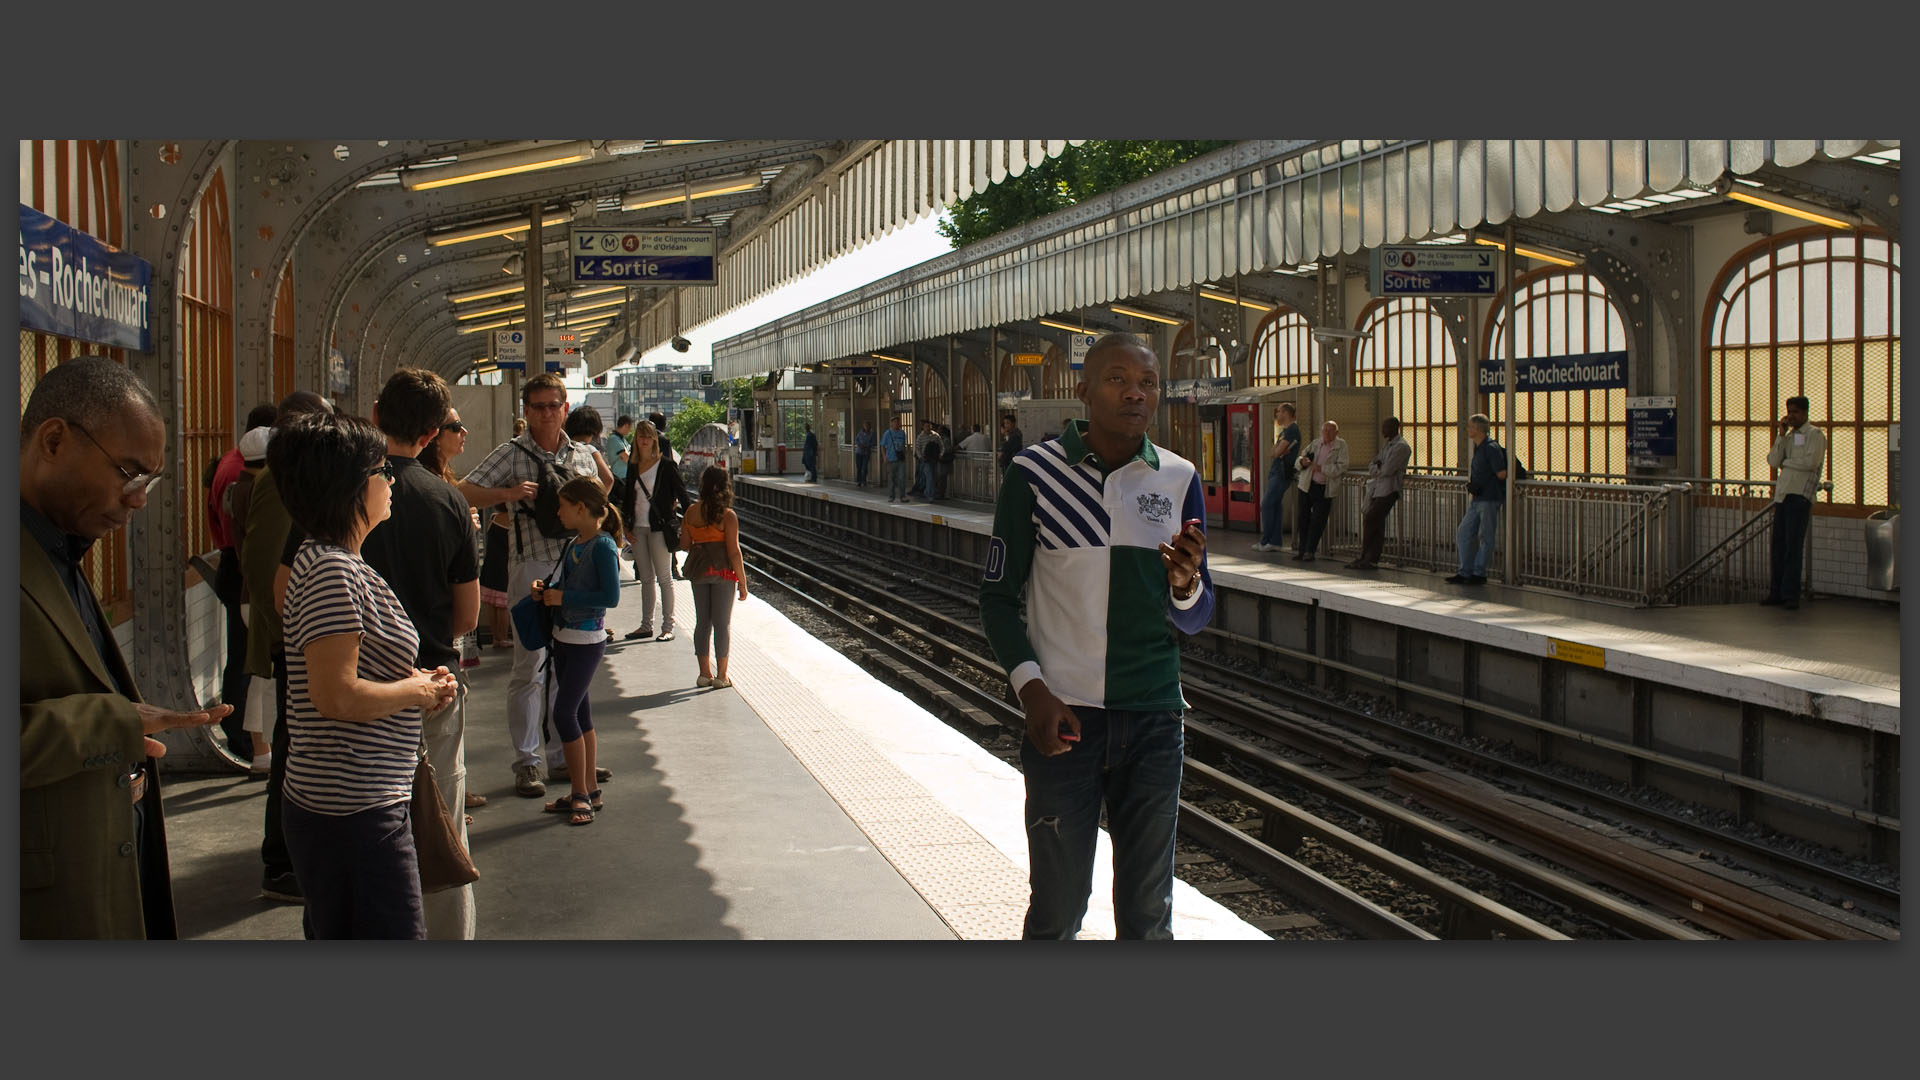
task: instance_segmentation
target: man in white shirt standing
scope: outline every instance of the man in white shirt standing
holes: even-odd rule
[[[1825,462],[1826,442],[1823,432],[1808,422],[1810,402],[1806,396],[1793,396],[1785,400],[1786,415],[1768,455],[1769,465],[1778,471],[1774,484],[1771,542],[1771,579],[1769,591],[1759,604],[1795,610],[1799,606],[1802,556],[1811,515],[1811,506]]]

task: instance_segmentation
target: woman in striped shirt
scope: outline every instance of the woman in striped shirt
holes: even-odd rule
[[[290,742],[284,788],[283,830],[295,873],[305,895],[304,931],[309,938],[425,938],[418,870],[409,817],[412,782],[420,750],[422,710],[442,708],[456,693],[456,677],[443,667],[429,672],[414,669],[418,635],[390,587],[358,554],[367,532],[390,515],[392,471],[383,434],[363,419],[312,413],[279,430],[269,448],[269,463],[291,518],[307,535],[293,562],[284,605]]]

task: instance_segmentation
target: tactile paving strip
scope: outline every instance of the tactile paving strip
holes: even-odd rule
[[[733,637],[728,671],[738,691],[905,879],[961,939],[1018,939],[1029,896],[1025,871],[844,724],[823,700],[743,635]]]

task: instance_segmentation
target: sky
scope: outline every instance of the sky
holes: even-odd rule
[[[710,367],[712,343],[751,329],[951,251],[951,243],[934,231],[940,215],[935,211],[821,267],[804,277],[703,325],[681,331],[693,345],[687,353],[677,353],[664,343],[636,358],[631,364]],[[574,374],[579,377],[585,369],[575,369]]]

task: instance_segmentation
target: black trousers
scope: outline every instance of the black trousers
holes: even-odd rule
[[[222,547],[213,588],[225,611],[227,647],[221,687],[221,701],[232,706],[233,711],[220,721],[230,749],[244,760],[256,755],[257,749],[253,747],[251,733],[244,729],[245,712],[250,678],[245,669],[248,629],[241,614],[242,583],[238,551]]]
[[[283,789],[289,742],[287,704],[289,689],[285,652],[277,647],[272,654],[277,714],[271,741],[272,758],[267,783],[261,854],[266,876],[271,877],[293,871],[293,864],[285,842],[282,820],[284,802]]]
[[[1383,496],[1373,498],[1368,505],[1363,518],[1363,527],[1361,553],[1357,561],[1369,565],[1377,563],[1384,543],[1384,533],[1386,520],[1400,496],[1400,492],[1391,492]]]
[[[1327,484],[1315,484],[1307,488],[1307,493],[1301,496],[1300,520],[1304,525],[1296,539],[1294,550],[1307,555],[1319,555],[1320,534],[1327,531],[1327,518],[1333,515],[1333,497],[1327,494]]]
[[[1797,602],[1801,594],[1801,581],[1806,534],[1810,523],[1811,505],[1809,499],[1796,495],[1788,495],[1782,502],[1775,505],[1770,534],[1771,573],[1770,596],[1786,602]]]

